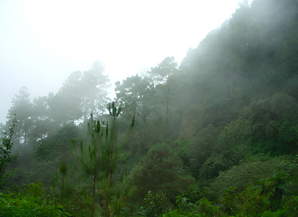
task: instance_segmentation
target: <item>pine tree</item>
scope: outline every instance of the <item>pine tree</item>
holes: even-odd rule
[[[117,131],[116,118],[120,115],[121,107],[116,107],[115,102],[111,102],[108,106],[109,113],[112,118],[112,126],[109,130],[109,124],[98,120],[97,121],[93,120],[93,116],[91,113],[91,120],[88,124],[88,134],[90,138],[90,145],[85,145],[82,141],[78,147],[75,140],[72,141],[73,147],[72,151],[80,166],[80,171],[87,177],[92,177],[92,215],[93,217],[97,206],[95,199],[97,194],[104,197],[103,208],[105,217],[108,216],[112,213],[119,212],[119,201],[121,201],[128,192],[122,176],[117,184],[113,182],[113,177],[117,164],[117,160],[119,157],[120,146],[117,141]],[[119,190],[119,184],[126,187]],[[112,201],[114,205],[111,207]]]

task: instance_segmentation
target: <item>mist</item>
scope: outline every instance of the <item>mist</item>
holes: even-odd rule
[[[183,4],[179,3],[158,2],[142,3],[135,1],[106,3],[94,1],[83,3],[68,1],[61,2],[55,1],[48,3],[37,1],[1,1],[0,16],[1,40],[0,44],[1,52],[0,56],[1,66],[1,112],[0,122],[5,124],[7,113],[13,98],[22,86],[26,86],[29,90],[32,99],[40,96],[44,96],[51,92],[57,93],[62,84],[73,71],[88,71],[95,60],[101,60],[106,67],[105,74],[109,76],[112,84],[138,72],[145,67],[149,68],[156,65],[168,56],[174,56],[180,63],[190,47],[195,47],[208,32],[218,26],[231,15],[237,5],[237,0],[227,3],[217,2],[219,8],[213,8],[212,3],[199,3],[190,1]]]
[[[296,216],[298,188],[297,158],[298,124],[298,0],[215,1],[204,2],[142,2],[136,1],[104,3],[100,2],[59,2],[22,1],[15,5],[2,1],[0,12],[0,31],[5,33],[0,41],[1,55],[0,61],[2,94],[1,113],[3,120],[0,126],[0,199],[5,203],[0,215],[32,213],[45,216],[223,216]]]

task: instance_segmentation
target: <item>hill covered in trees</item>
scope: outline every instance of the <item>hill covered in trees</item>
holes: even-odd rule
[[[78,71],[71,74],[57,93],[31,100],[27,87],[22,87],[14,99],[7,118],[13,122],[15,113],[18,121],[15,127],[9,120],[1,130],[13,129],[14,137],[9,134],[2,135],[1,162],[1,197],[5,202],[0,211],[5,214],[28,212],[39,212],[46,216],[91,216],[198,216],[295,216],[298,203],[297,172],[298,136],[298,2],[294,0],[255,0],[250,5],[244,1],[230,19],[208,34],[195,49],[190,49],[179,66],[173,57],[167,57],[159,64],[142,75],[136,75],[117,82],[115,102],[110,104],[107,96],[108,78],[103,75],[104,67],[97,60],[89,71],[82,72]],[[18,155],[17,159],[6,160],[5,156]],[[30,204],[25,204],[26,197],[30,197]],[[15,169],[9,178],[9,169]],[[13,141],[12,153],[7,152],[10,148]],[[43,207],[34,211],[35,206]]]

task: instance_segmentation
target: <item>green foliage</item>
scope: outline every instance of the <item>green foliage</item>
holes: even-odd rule
[[[103,113],[107,99],[107,77],[103,75],[104,68],[100,62],[96,61],[89,71],[72,73],[57,93],[31,100],[27,88],[23,87],[15,97],[8,115],[11,119],[16,110],[20,123],[14,130],[14,149],[23,155],[9,165],[17,168],[12,183],[30,182],[37,179],[49,186],[51,174],[57,171],[53,178],[53,203],[65,205],[73,213],[79,215],[115,215],[130,216],[129,210],[134,205],[127,203],[132,183],[140,188],[130,200],[133,203],[146,195],[148,203],[142,212],[146,215],[185,216],[295,216],[297,208],[298,183],[297,176],[297,163],[290,157],[297,154],[298,124],[298,90],[297,85],[298,59],[298,43],[297,0],[254,0],[249,6],[248,1],[241,2],[232,17],[215,30],[210,32],[195,49],[190,49],[179,67],[173,57],[167,57],[157,66],[148,71],[147,76],[133,76],[116,83],[117,102],[109,105],[109,114]],[[73,150],[74,157],[68,156],[69,140],[78,137],[79,130],[87,127],[87,115],[91,112],[104,119],[109,115],[114,119],[110,123],[91,120],[88,135],[81,144],[75,144]],[[4,155],[11,156],[11,136],[7,135],[2,142],[1,163],[9,161],[9,157],[4,160]],[[162,195],[159,190],[167,195],[177,208],[166,213],[156,207],[161,207]],[[128,124],[135,127],[135,131],[129,135],[126,128]],[[77,166],[78,174],[74,174],[71,165]],[[119,174],[130,173],[129,180]],[[124,147],[118,139],[126,139]],[[3,180],[4,163],[0,171]],[[189,173],[198,180],[195,184]],[[5,197],[15,199],[19,197],[15,195]],[[81,129],[73,125],[80,122]],[[42,194],[32,198],[45,198]],[[122,104],[122,109],[116,107],[117,103]],[[259,179],[258,187],[253,185]]]
[[[182,169],[182,164],[181,160],[177,157],[168,145],[164,144],[157,144],[153,147],[152,147],[146,155],[133,170],[131,176],[131,181],[138,184],[138,191],[136,196],[140,198],[144,197],[147,192],[150,191],[154,194],[158,192],[159,190],[166,194],[169,198],[173,198],[176,194],[186,189],[188,185],[194,182],[193,178],[189,176],[187,177],[183,177],[179,174]]]
[[[139,124],[145,124],[150,116],[151,116],[153,111],[153,106],[149,103],[152,101],[154,94],[154,86],[150,82],[148,76],[143,78],[138,75],[129,77],[122,81],[122,83],[118,82],[117,81],[115,90],[117,97],[117,101],[123,105],[123,116],[130,121],[131,117],[135,117],[135,121]]]
[[[183,217],[188,215],[186,215],[178,214],[180,213],[176,210],[174,210],[169,212],[168,212],[164,214],[163,213],[163,217]],[[192,215],[195,216],[197,215]]]
[[[276,153],[280,152],[284,154],[290,154],[289,150],[295,148],[294,144],[297,137],[295,129],[296,123],[292,121],[297,119],[297,105],[293,97],[281,93],[276,93],[271,98],[267,98],[263,100],[259,100],[258,102],[254,101],[250,104],[250,111],[251,115],[250,118],[252,129],[255,139],[271,140],[272,144],[268,147],[264,148],[264,151],[274,152]],[[285,143],[288,146],[284,146]]]
[[[288,174],[290,174],[290,177],[297,177],[296,165],[293,160],[279,157],[281,158],[275,158],[268,161],[264,161],[242,162],[239,166],[235,166],[229,170],[225,172],[221,172],[219,175],[209,187],[204,190],[206,196],[213,199],[217,196],[222,197],[224,190],[229,188],[231,186],[236,186],[236,193],[239,193],[244,190],[247,185],[251,185],[257,181],[263,179],[265,179],[280,171],[284,171]],[[298,180],[295,178],[289,184],[288,182],[290,191],[286,194],[297,194],[297,190],[296,184]]]
[[[193,138],[198,131],[199,130],[202,128],[204,115],[204,108],[202,105],[190,104],[187,109],[183,112],[181,120],[181,126],[179,138]]]
[[[218,130],[211,125],[208,125],[207,127],[201,130],[193,140],[191,144],[190,145],[189,151],[190,161],[190,165],[193,170],[197,170],[201,168],[205,161],[209,158],[213,151],[214,147],[216,144],[217,140],[216,135],[217,137]]]
[[[50,161],[54,160],[58,158],[67,157],[69,157],[70,140],[73,139],[77,138],[79,134],[79,130],[78,127],[72,124],[68,124],[61,127],[58,132],[47,138],[40,141],[38,146],[34,153],[35,157],[39,162],[44,161]]]
[[[49,217],[56,216],[65,216],[63,217],[73,216],[66,212],[64,207],[60,205],[56,206],[54,201],[50,199],[49,195],[47,195],[43,188],[43,184],[39,182],[34,183],[26,185],[26,188],[20,193],[9,193],[11,194],[0,193],[0,201],[1,199],[0,208],[0,215],[3,216],[20,216],[18,217],[24,216],[28,217],[41,216]]]
[[[112,122],[111,126],[103,121],[94,121],[91,113],[91,121],[88,125],[88,135],[90,139],[90,143],[87,145],[82,142],[78,145],[75,140],[72,140],[72,154],[77,164],[77,168],[80,174],[89,179],[92,179],[92,216],[94,216],[97,208],[99,207],[106,217],[114,213],[119,214],[124,203],[124,199],[130,194],[130,188],[123,176],[119,178],[118,182],[114,182],[113,176],[115,172],[120,151],[120,146],[117,141],[117,131],[116,118],[120,115],[121,107],[117,108],[115,102],[111,102],[108,106],[109,113],[112,118]],[[97,202],[101,202],[101,208]]]
[[[85,125],[87,123],[86,116],[92,112],[95,115],[99,115],[104,108],[107,100],[107,93],[106,89],[109,81],[108,77],[103,74],[104,70],[104,67],[101,62],[97,60],[93,64],[89,70],[84,72],[76,71],[70,74],[66,80],[63,85],[59,90],[57,94],[55,94],[51,100],[51,111],[55,122],[60,124],[75,123],[76,120],[80,120],[83,116]]]
[[[271,210],[275,211],[276,210],[282,208],[281,201],[287,185],[287,181],[288,175],[280,171],[269,178],[262,180],[257,181],[256,184],[259,184],[253,188],[262,188],[262,192],[260,194],[260,198],[264,195],[268,195],[270,194],[269,198],[270,202]]]
[[[145,196],[143,203],[138,212],[138,215],[142,216],[153,217],[157,217],[161,215],[169,209],[168,200],[166,197],[167,196],[160,191],[154,194],[150,193],[152,192],[150,190]]]
[[[262,217],[284,217],[288,216],[286,212],[287,211],[281,210],[279,210],[275,212],[267,211],[265,211],[262,215]]]
[[[203,216],[226,216],[221,212],[220,207],[219,207],[213,204],[213,202],[211,202],[204,198],[201,198],[196,204],[198,207],[198,213],[202,213]]]
[[[201,199],[194,204],[188,202],[184,195],[176,197],[176,201],[179,208],[164,214],[164,216],[237,216],[289,216],[296,216],[296,211],[298,203],[297,196],[292,196],[288,198],[278,193],[284,192],[286,184],[290,181],[285,173],[280,172],[268,178],[257,182],[258,186],[247,186],[242,192],[238,194],[235,192],[236,187],[231,187],[225,190],[222,198],[215,202],[211,202],[204,198]]]
[[[46,138],[39,141],[38,146],[33,153],[29,152],[25,153],[18,157],[18,160],[14,162],[12,166],[16,167],[14,175],[12,177],[12,181],[16,184],[20,185],[23,183],[30,183],[39,180],[47,186],[49,187],[51,184],[51,179],[53,175],[57,170],[57,167],[61,159],[66,159],[64,160],[69,161],[71,157],[69,152],[70,144],[71,144],[70,140],[79,137],[79,128],[72,124],[68,124],[61,127],[56,133],[51,135]]]
[[[9,109],[7,118],[10,120],[15,120],[15,114],[17,115],[18,123],[18,124],[14,129],[15,138],[13,138],[12,143],[13,141],[15,147],[21,148],[23,146],[27,148],[33,148],[28,146],[29,138],[30,131],[32,127],[32,121],[30,117],[32,114],[32,103],[29,95],[27,87],[21,87],[19,91],[19,92],[13,99],[11,108]]]
[[[221,207],[216,205],[204,198],[199,200],[195,204],[188,202],[184,195],[180,195],[176,197],[176,202],[178,205],[178,209],[173,210],[168,212],[163,215],[165,217],[187,217],[198,216],[196,217],[206,216],[210,217],[215,216],[228,216],[221,211]]]
[[[11,126],[10,126],[8,134],[4,132],[4,136],[0,145],[0,189],[6,184],[7,180],[7,178],[11,176],[13,174],[11,173],[6,171],[7,164],[16,159],[17,156],[13,156],[11,152],[12,147],[13,143],[12,142],[12,138],[14,133],[14,129],[16,125],[17,121],[16,120],[16,114],[12,120]]]
[[[149,72],[153,77],[156,83],[161,82],[166,82],[168,83],[171,76],[172,76],[179,71],[177,69],[177,64],[174,57],[167,57],[160,63],[159,63],[157,67],[151,68],[151,70]]]
[[[288,199],[282,195],[285,191],[285,188],[289,182],[288,175],[281,172],[278,172],[270,177],[256,182],[257,186],[249,186],[243,190],[240,194],[236,194],[235,187],[231,187],[225,191],[223,197],[219,202],[219,203],[223,205],[223,211],[230,216],[231,215],[245,216],[245,215],[249,214],[249,216],[268,216],[270,213],[273,216],[293,216],[287,206]]]
[[[298,196],[292,196],[290,197],[285,199],[284,209],[285,209],[289,217],[290,216],[295,216],[297,214],[298,206]]]
[[[182,213],[186,214],[190,213],[194,213],[193,212],[196,207],[195,204],[191,203],[192,202],[187,202],[187,199],[184,194],[183,195],[179,195],[176,197],[176,201],[175,201],[177,205],[178,209],[179,212]]]
[[[170,125],[170,120],[172,123],[174,116],[174,110],[172,105],[175,91],[174,92],[172,88],[178,83],[176,75],[177,76],[179,71],[177,68],[177,64],[174,57],[166,57],[162,62],[155,67],[151,69],[148,73],[151,77],[155,86],[156,96],[159,96],[159,103],[162,107],[161,106],[161,110],[165,111],[165,116],[164,114],[165,119],[164,132],[164,137],[165,141],[173,135],[170,131],[170,129],[173,130],[176,124]]]
[[[178,157],[182,160],[184,169],[187,170],[189,170],[190,164],[190,157],[188,151],[190,146],[192,142],[193,141],[189,139],[185,139],[183,140],[178,140],[173,142],[172,147],[173,150]]]
[[[239,163],[239,161],[245,158],[246,150],[247,149],[245,145],[246,140],[250,134],[250,127],[248,121],[240,117],[226,126],[222,128],[216,128],[212,125],[208,125],[208,126],[200,130],[199,132],[193,140],[189,148],[190,164],[193,173],[199,180],[205,184],[214,178],[217,177],[220,171],[224,171]]]
[[[69,200],[74,196],[72,191],[73,187],[70,182],[68,176],[69,171],[68,170],[68,165],[65,159],[63,159],[59,161],[59,171],[53,175],[51,189],[56,197],[60,203],[60,204],[64,205],[70,202]]]
[[[108,186],[107,180],[109,177],[109,170],[112,169],[110,159],[111,148],[110,147],[110,143],[108,143],[108,125],[105,126],[103,122],[97,121],[93,121],[93,117],[91,113],[91,123],[88,124],[88,132],[91,142],[87,147],[82,141],[78,146],[75,140],[72,140],[72,153],[74,158],[77,162],[77,166],[82,175],[92,179],[92,217],[96,209],[95,199],[96,189],[96,182],[101,179],[105,178],[104,179],[103,185]]]

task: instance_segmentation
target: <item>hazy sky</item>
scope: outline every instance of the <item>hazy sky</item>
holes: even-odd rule
[[[139,0],[131,1],[127,0],[115,1],[98,1],[38,0],[0,0],[0,118],[0,122],[4,123],[13,98],[18,92],[21,86],[27,86],[32,98],[46,95],[50,92],[56,93],[70,73],[77,70],[85,71],[89,69],[94,61],[98,59],[106,66],[105,72],[109,77],[112,84],[136,73],[146,67],[154,67],[168,56],[174,56],[177,62],[181,62],[190,47],[195,48],[208,32],[218,27],[234,12],[239,0],[218,0],[174,1],[155,0],[145,1]]]

